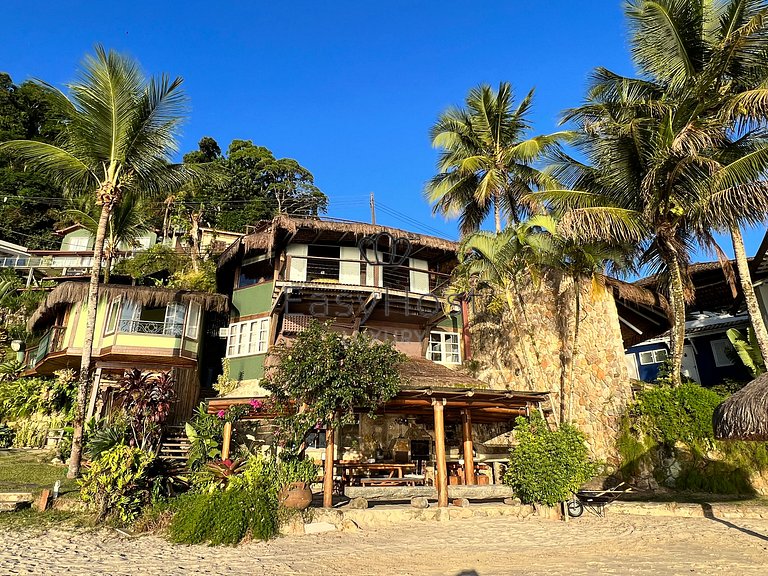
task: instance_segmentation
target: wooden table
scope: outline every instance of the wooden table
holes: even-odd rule
[[[388,473],[387,479],[396,480],[404,479],[404,471],[408,471],[415,470],[416,466],[412,463],[398,463],[378,462],[374,463],[360,462],[336,461],[334,465],[339,468],[343,485],[350,485],[351,477],[350,471],[355,470],[363,470],[368,473],[377,471]]]

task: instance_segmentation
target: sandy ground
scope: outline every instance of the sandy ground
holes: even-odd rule
[[[244,575],[448,575],[452,576],[617,574],[624,575],[669,575],[694,574],[763,575],[768,573],[768,520],[724,521],[700,518],[609,516],[605,518],[585,517],[566,523],[536,518],[475,518],[442,522],[409,522],[376,529],[279,538],[267,543],[249,543],[236,548],[213,548],[202,546],[174,546],[157,537],[121,538],[113,532],[69,533],[55,529],[37,537],[25,532],[0,533],[0,574],[5,575],[176,575],[199,574]]]

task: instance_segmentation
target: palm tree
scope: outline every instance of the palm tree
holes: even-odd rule
[[[0,150],[9,153],[30,168],[47,176],[72,196],[91,192],[101,210],[97,226],[87,306],[87,321],[79,379],[74,425],[73,442],[68,474],[71,478],[79,475],[85,410],[89,388],[92,350],[98,296],[99,278],[108,221],[114,208],[119,205],[124,194],[150,195],[180,185],[186,172],[169,164],[171,154],[176,151],[176,135],[186,100],[181,88],[182,78],[171,79],[165,75],[147,80],[133,60],[97,45],[95,55],[86,57],[80,77],[69,86],[70,97],[47,85],[43,85],[66,119],[60,142],[56,145],[24,140],[4,142]]]
[[[568,135],[564,132],[525,138],[530,127],[527,118],[532,103],[533,89],[515,108],[511,85],[502,81],[497,92],[485,84],[472,89],[467,96],[465,108],[450,108],[441,114],[430,133],[433,146],[442,149],[438,162],[438,174],[426,185],[425,194],[429,202],[434,204],[434,212],[449,217],[460,217],[460,230],[464,234],[478,230],[486,217],[493,213],[496,233],[501,232],[503,219],[516,223],[536,208],[524,200],[533,189],[543,184],[547,177],[531,166],[544,152],[555,147]]]
[[[768,357],[768,334],[754,292],[740,225],[762,221],[768,212],[766,183],[760,181],[768,169],[768,156],[763,132],[768,113],[768,3],[764,0],[729,0],[725,2],[666,0],[635,0],[627,6],[632,30],[632,45],[635,62],[643,75],[664,84],[666,92],[677,98],[695,99],[698,103],[696,112],[699,118],[721,124],[721,145],[726,148],[724,156],[725,162],[709,182],[712,187],[701,224],[702,228],[726,229],[731,237],[741,288],[763,357]]]
[[[737,93],[745,86],[765,82],[766,2],[754,0],[734,0],[723,6],[706,1],[640,0],[629,3],[628,12],[633,28],[632,44],[634,60],[643,77],[639,79],[626,78],[598,68],[586,104],[566,114],[566,120],[574,120],[582,131],[578,143],[591,166],[560,154],[549,171],[569,186],[571,191],[555,190],[543,194],[560,210],[568,210],[562,221],[573,231],[581,228],[589,238],[638,242],[645,248],[639,262],[653,265],[668,282],[673,324],[671,343],[674,383],[679,383],[684,341],[685,305],[693,292],[686,271],[691,252],[698,244],[715,251],[722,263],[727,260],[713,239],[713,230],[726,226],[732,233],[744,292],[755,324],[762,324],[752,287],[738,224],[760,220],[768,213],[766,186],[757,181],[766,168],[768,159],[757,122],[765,120],[766,91],[747,90],[748,96]],[[744,123],[746,105],[753,109]]]
[[[147,212],[141,198],[134,200],[134,193],[124,193],[120,202],[114,206],[110,214],[105,235],[103,254],[104,263],[103,268],[104,283],[109,283],[112,266],[114,259],[122,247],[137,247],[139,239],[147,233],[150,229],[147,223]],[[94,205],[94,198],[85,196],[75,200],[74,204],[79,207],[67,210],[67,215],[82,225],[95,236],[97,232],[100,213],[100,207]]]

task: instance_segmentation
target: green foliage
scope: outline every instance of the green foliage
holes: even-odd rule
[[[714,439],[712,417],[715,407],[724,400],[716,393],[694,383],[686,382],[677,387],[659,386],[646,389],[638,393],[637,400],[630,412],[634,425],[656,442],[673,446],[678,440],[700,450],[711,444]]]
[[[245,489],[207,492],[193,492],[178,498],[174,504],[175,512],[169,527],[169,534],[172,542],[188,544],[208,543],[212,545],[235,545],[248,535],[257,540],[267,540],[276,535],[278,527],[276,509],[271,500],[264,492]]]
[[[80,482],[81,499],[90,505],[97,513],[100,520],[111,516],[125,525],[135,519],[144,503],[149,500],[149,480],[147,472],[154,459],[154,455],[139,449],[123,445],[119,445],[101,454],[92,463]]]
[[[231,379],[230,366],[230,359],[224,358],[222,361],[222,373],[218,376],[216,381],[213,385],[213,387],[220,396],[225,395],[232,391],[240,385],[236,380]]]
[[[188,468],[193,471],[198,471],[210,460],[220,457],[223,438],[223,421],[215,415],[209,414],[205,403],[200,403],[193,414],[189,422],[185,423],[185,432],[190,442],[190,446],[187,464]]]
[[[284,452],[279,456],[261,453],[251,456],[248,460],[241,476],[237,478],[234,484],[265,492],[277,505],[279,491],[293,482],[303,482],[308,485],[318,477],[318,467],[312,460],[291,455]]]
[[[128,426],[124,419],[118,416],[109,421],[105,419],[100,420],[89,427],[85,444],[85,452],[90,459],[94,460],[99,458],[102,453],[109,451],[119,445],[124,445],[128,444],[129,432]]]
[[[212,259],[199,262],[199,267],[198,271],[187,269],[183,271],[178,271],[173,274],[168,284],[169,288],[215,293],[216,291],[216,262]]]
[[[725,442],[714,441],[712,418],[715,407],[724,399],[718,393],[687,381],[677,388],[666,385],[645,389],[637,394],[635,403],[631,405],[622,421],[622,429],[616,444],[622,460],[622,472],[631,476],[639,473],[643,464],[650,470],[655,466],[654,474],[660,482],[667,482],[659,467],[664,459],[672,455],[680,462],[682,467],[674,482],[675,489],[728,494],[753,494],[749,476],[754,471],[768,470],[768,444],[760,442],[729,441]]]
[[[748,329],[746,339],[742,333],[735,329],[731,329],[727,330],[726,334],[736,352],[738,358],[751,373],[754,378],[765,372],[766,369],[764,360],[761,353],[754,329],[750,326]]]
[[[518,496],[526,503],[540,503],[551,506],[571,498],[571,492],[576,490],[596,473],[596,467],[588,458],[588,451],[584,434],[571,425],[564,423],[556,431],[549,430],[540,412],[533,412],[529,420],[522,417],[518,418],[515,433],[518,443],[511,451],[510,464],[504,479],[505,483],[512,486]]]
[[[6,200],[0,204],[0,237],[33,249],[56,249],[61,242],[54,231],[61,216],[56,200],[62,197],[61,189],[52,185],[44,178],[20,164],[13,164],[5,155],[0,155],[0,197]],[[8,74],[0,73],[0,142],[15,139],[30,139],[52,143],[62,129],[61,119],[47,93],[33,82],[27,81],[15,86]]]
[[[189,257],[176,251],[170,247],[160,244],[156,244],[148,249],[138,253],[133,257],[122,260],[115,265],[113,273],[129,276],[135,280],[140,280],[148,276],[155,275],[159,273],[166,272],[172,275],[181,273],[191,265]]]
[[[0,380],[0,419],[16,419],[28,417],[36,413],[47,414],[60,414],[71,415],[76,397],[76,383],[72,370],[58,371],[53,379],[44,377],[27,377],[14,380]]]
[[[317,215],[326,211],[328,199],[314,184],[313,175],[295,160],[286,158],[277,159],[270,150],[262,146],[257,146],[248,140],[232,140],[225,157],[214,139],[206,137],[199,142],[199,150],[184,155],[184,164],[200,164],[212,177],[202,184],[191,187],[170,198],[173,209],[173,220],[176,225],[190,230],[193,219],[204,225],[226,230],[245,231],[245,227],[263,219],[268,219],[279,213],[307,215]]]
[[[335,419],[341,424],[354,422],[354,408],[371,412],[395,395],[399,390],[401,378],[398,368],[404,359],[391,342],[381,343],[364,334],[347,337],[313,320],[307,329],[299,334],[292,345],[278,344],[272,353],[278,362],[268,374],[263,386],[272,393],[277,410],[289,415],[278,420],[280,435],[289,450],[295,449],[312,426]],[[301,414],[298,409],[303,402],[305,409]]]
[[[0,448],[8,448],[12,446],[14,442],[15,433],[14,430],[5,424],[0,424]]]

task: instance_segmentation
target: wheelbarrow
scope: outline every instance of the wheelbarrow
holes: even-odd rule
[[[604,490],[580,490],[576,492],[572,492],[573,498],[567,502],[568,515],[575,518],[581,516],[586,508],[590,512],[602,518],[605,514],[605,509],[607,505],[613,502],[622,496],[632,491],[632,487],[625,482],[622,482],[612,488]]]

